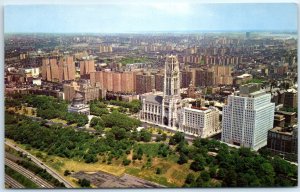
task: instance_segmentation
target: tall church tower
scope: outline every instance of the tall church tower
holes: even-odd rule
[[[162,106],[162,124],[169,127],[178,127],[178,113],[180,109],[181,105],[180,88],[180,78],[179,63],[177,57],[178,56],[171,55],[166,57],[165,66],[164,84],[164,88]]]

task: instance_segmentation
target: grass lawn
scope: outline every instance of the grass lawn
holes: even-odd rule
[[[148,131],[150,131],[154,134],[159,134],[160,132],[161,136],[164,132],[167,136],[172,136],[175,134],[168,131],[153,127],[152,127],[148,129],[150,130]]]
[[[127,58],[122,58],[120,61],[121,64],[122,62],[122,65],[137,63],[142,63],[150,60],[147,58],[139,58],[129,57],[125,57]]]
[[[50,120],[54,122],[54,123],[58,123],[67,124],[67,121],[57,118],[53,119]]]
[[[36,108],[31,107],[27,107],[23,105],[22,106],[20,109],[14,108],[16,107],[11,107],[6,110],[11,111],[12,111],[19,114],[23,115],[36,117]]]
[[[144,154],[148,155],[154,157],[152,156],[157,156],[158,151],[160,143],[139,143],[133,147],[135,148],[133,149],[137,149],[136,150],[140,147],[143,151]]]

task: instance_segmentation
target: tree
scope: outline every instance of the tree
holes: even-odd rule
[[[100,127],[104,127],[104,122],[101,118],[93,117],[90,122],[90,126],[93,127],[99,126]]]
[[[215,167],[210,167],[209,170],[210,177],[215,178],[217,173],[217,168]]]
[[[166,133],[163,133],[161,137],[161,141],[166,141],[167,137]]]
[[[274,179],[275,173],[272,165],[271,164],[266,162],[266,163],[261,164],[260,167],[259,171],[258,172],[259,178],[261,178],[262,182],[265,186],[274,186]]]
[[[78,180],[78,184],[79,183],[81,187],[90,187],[90,181],[84,178],[84,179],[81,180],[81,179]]]
[[[67,176],[71,174],[69,170],[65,170],[64,172],[64,176]]]
[[[156,142],[160,142],[162,139],[161,135],[157,135],[156,138],[155,142],[156,140]]]
[[[191,173],[189,173],[186,178],[185,181],[186,184],[193,184],[191,183],[195,182],[195,176]]]
[[[131,162],[132,161],[126,158],[124,158],[123,161],[123,165],[126,166],[130,164]]]
[[[141,147],[139,147],[137,153],[137,157],[140,161],[141,160],[143,155],[143,151]]]
[[[202,157],[204,156],[198,155],[192,163],[191,162],[190,169],[191,169],[195,171],[199,171],[203,170],[205,165],[206,165],[205,159]]]
[[[156,174],[161,174],[162,173],[162,169],[158,167],[156,170]]]
[[[169,144],[171,145],[175,145],[185,140],[184,135],[184,134],[180,132],[176,132],[170,139]]]
[[[142,129],[140,133],[141,142],[142,141],[147,142],[151,141],[152,134],[147,131],[143,129]]]
[[[169,155],[170,151],[169,146],[164,144],[160,144],[158,151],[158,155],[161,155],[163,157],[167,157]]]
[[[115,126],[111,128],[113,129],[111,130],[114,135],[115,135],[115,139],[120,140],[126,138],[126,134],[127,134],[125,129],[124,128],[120,128]]]
[[[180,153],[179,160],[177,161],[179,165],[180,164],[181,165],[188,162],[188,158],[184,153]]]
[[[230,169],[223,180],[223,186],[228,187],[236,187],[237,185],[237,173],[232,169]]]
[[[200,175],[201,175],[201,178],[204,179],[202,180],[206,182],[210,180],[210,176],[208,172],[206,171],[202,171]]]
[[[84,156],[85,162],[86,163],[94,163],[98,161],[98,159],[96,155],[94,154],[89,154],[91,153],[87,154]]]
[[[240,156],[245,157],[249,157],[254,156],[254,153],[249,149],[251,148],[248,148],[242,147],[238,149],[238,152]]]

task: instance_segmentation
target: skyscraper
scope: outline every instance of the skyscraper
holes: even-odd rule
[[[248,147],[252,148],[256,150],[264,146],[267,142],[267,138],[268,130],[273,129],[274,114],[275,104],[270,102],[271,100],[271,95],[262,90],[260,90],[260,86],[257,84],[248,84],[241,87],[240,91],[235,92],[234,95],[228,96],[228,104],[223,108],[222,133],[222,141],[231,144]]]

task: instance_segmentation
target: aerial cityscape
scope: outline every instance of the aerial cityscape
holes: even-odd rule
[[[9,5],[5,7],[4,17],[5,123],[5,188],[179,188],[262,187],[298,187],[298,82],[297,53],[298,35],[297,4],[198,4],[161,2],[144,4],[64,5]]]

